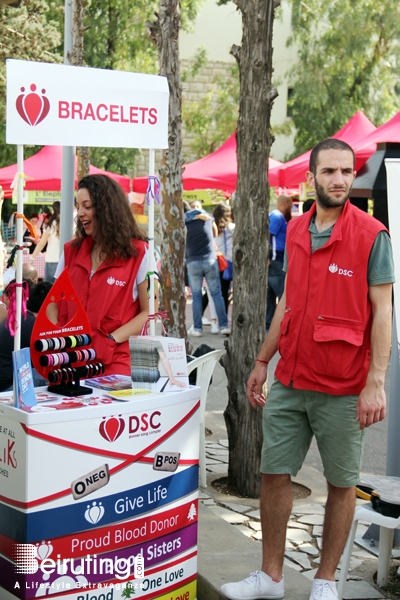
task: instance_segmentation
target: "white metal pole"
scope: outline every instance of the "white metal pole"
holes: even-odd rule
[[[154,180],[150,179],[150,184],[152,187],[152,193],[148,195],[150,204],[148,210],[148,233],[149,247],[148,270],[150,274],[150,285],[149,308],[149,314],[154,314],[155,310],[154,291],[154,271],[155,267],[154,254],[154,207],[155,197]],[[154,177],[155,169],[155,149],[149,149],[149,177]],[[150,320],[150,335],[155,336],[155,320]]]
[[[65,243],[71,239],[73,234],[74,193],[75,159],[75,147],[63,147],[62,167],[61,190],[60,223],[60,252],[62,252]],[[65,0],[64,17],[64,64],[69,65],[70,61],[69,59],[73,51],[72,26],[72,0]]]
[[[389,404],[388,411],[389,415],[388,424],[387,453],[386,475],[400,477],[400,457],[398,445],[400,422],[400,408],[398,398],[398,393],[400,382],[399,346],[400,336],[399,330],[400,322],[400,240],[399,236],[400,230],[400,196],[398,183],[400,175],[400,159],[385,159],[385,163],[387,175],[387,187],[388,205],[389,225],[393,250],[395,271],[394,298],[394,319],[391,360]]]
[[[24,169],[24,149],[23,145],[17,145],[17,160],[18,182],[17,209],[16,230],[17,245],[18,247],[16,255],[16,284],[16,325],[14,341],[14,351],[19,350],[21,346],[21,326],[22,284],[23,247],[23,218],[18,216],[23,214],[23,208],[24,180],[22,176]]]

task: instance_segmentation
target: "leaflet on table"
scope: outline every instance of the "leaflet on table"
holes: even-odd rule
[[[136,389],[119,390],[111,391],[105,393],[105,396],[121,401],[125,401],[130,402],[128,401],[138,400],[142,398],[146,395],[150,395],[153,397],[162,395],[151,391],[152,390],[141,388],[134,388]]]
[[[92,387],[107,390],[123,390],[132,389],[132,378],[128,376],[113,374],[115,375],[106,375],[94,378],[86,379],[86,384]]]
[[[20,408],[30,407],[36,405],[36,398],[34,389],[34,385],[32,373],[30,352],[29,348],[23,348],[12,353],[15,391],[15,407]]]
[[[19,407],[26,412],[43,412],[59,410],[64,410],[95,407],[103,405],[116,404],[122,401],[117,398],[112,398],[101,396],[82,396],[76,397],[50,396],[47,403],[45,399],[40,401],[40,405]]]
[[[0,403],[7,404],[13,404],[13,396],[11,395],[0,395]]]

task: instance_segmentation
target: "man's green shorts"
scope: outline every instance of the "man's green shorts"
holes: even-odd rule
[[[338,487],[351,487],[359,482],[359,471],[361,466],[364,432],[360,430],[359,423],[356,419],[356,407],[358,395],[335,396],[313,391],[298,390],[282,385],[279,381],[275,381],[272,386],[263,412],[263,428],[264,440],[261,461],[261,472],[265,474],[289,474],[295,477],[302,465],[310,446],[313,435],[315,435],[324,468],[324,475],[328,482]]]

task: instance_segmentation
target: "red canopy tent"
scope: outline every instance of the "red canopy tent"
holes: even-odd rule
[[[369,120],[362,111],[358,111],[332,138],[338,139],[347,142],[355,150],[356,156],[356,170],[360,169],[376,149],[375,143],[369,143],[366,147],[365,143],[370,133],[376,131],[376,127]],[[281,187],[293,187],[298,185],[306,180],[305,174],[309,166],[311,150],[276,168],[269,174],[271,178],[278,179],[278,185]]]
[[[366,145],[381,143],[400,143],[400,112],[399,112],[388,121],[377,128],[372,132],[363,140],[363,144],[362,149]]]
[[[24,174],[27,176],[25,190],[51,191],[59,191],[61,187],[62,159],[62,146],[45,146],[35,155],[24,161]],[[17,172],[17,164],[0,169],[0,184],[3,188],[6,197],[11,197],[11,191],[10,186]],[[109,176],[118,182],[126,192],[130,192],[130,178],[99,169],[91,165],[90,168],[90,174],[104,174]],[[77,184],[76,172],[77,162],[77,157],[75,157],[75,187]]]
[[[183,186],[184,190],[206,189],[217,189],[229,192],[235,191],[237,180],[236,136],[234,132],[216,151],[194,162],[184,165],[183,182]],[[134,178],[134,191],[141,192],[146,192],[147,186],[147,177]],[[269,170],[282,165],[282,163],[271,158],[269,160]],[[270,186],[274,186],[278,185],[276,176],[276,181],[272,182],[269,175]]]

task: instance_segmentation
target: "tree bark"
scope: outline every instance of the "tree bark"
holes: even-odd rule
[[[84,66],[84,43],[83,6],[82,0],[72,0],[72,40],[73,50],[70,59],[71,64],[75,66]],[[77,177],[78,181],[83,177],[89,174],[90,170],[90,147],[77,147],[78,164],[77,167]]]
[[[161,245],[162,267],[162,307],[168,314],[167,330],[169,335],[181,338],[186,338],[184,282],[185,234],[183,214],[182,191],[182,153],[181,130],[181,98],[179,52],[179,37],[180,21],[179,0],[160,0],[160,9],[155,21],[147,23],[147,33],[158,49],[160,69],[160,75],[167,77],[170,95],[169,100],[169,134],[168,138],[169,148],[163,151],[159,171],[162,196],[161,207],[161,227],[163,240]]]
[[[272,37],[274,9],[278,2],[271,0],[233,0],[242,13],[243,34],[241,47],[234,46],[231,51],[238,63],[240,75],[240,101],[237,137],[238,181],[233,207],[234,219],[236,224],[233,243],[234,296],[232,320],[232,334],[225,344],[227,352],[221,360],[227,374],[229,402],[224,414],[229,440],[229,454],[228,485],[244,496],[259,497],[261,476],[259,472],[262,441],[262,410],[252,408],[246,397],[246,383],[255,363],[256,356],[265,336],[266,298],[268,259],[268,225],[269,191],[267,173],[269,152],[273,139],[270,133],[270,116],[272,105],[277,93],[271,86],[272,70]]]

